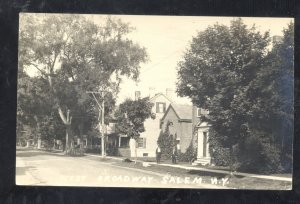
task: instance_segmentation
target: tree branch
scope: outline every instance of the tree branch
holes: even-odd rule
[[[58,108],[58,112],[60,116],[60,117],[65,125],[69,124],[68,123],[68,122],[64,114],[63,113],[63,112],[60,106]]]
[[[44,70],[40,69],[37,65],[31,62],[30,61],[30,65],[33,65],[37,70],[41,72],[41,74],[47,76],[47,74]]]

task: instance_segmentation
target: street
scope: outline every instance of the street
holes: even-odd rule
[[[223,186],[217,185],[213,185],[208,182],[201,182],[201,178],[186,177],[186,175],[182,175],[182,177],[173,177],[166,172],[165,174],[151,170],[147,170],[116,165],[119,161],[111,160],[103,161],[99,158],[94,158],[89,156],[77,157],[71,157],[60,154],[34,150],[17,150],[16,165],[16,185],[31,185],[54,186],[86,186],[109,187],[127,187],[162,188],[224,188]]]

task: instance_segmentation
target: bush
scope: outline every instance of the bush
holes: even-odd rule
[[[188,148],[187,148],[185,153],[179,153],[178,156],[178,160],[182,162],[193,162],[197,157],[197,150],[193,145],[192,143],[191,143]]]
[[[157,142],[161,149],[162,157],[162,159],[171,159],[173,146],[174,144],[173,140],[173,136],[169,134],[168,125],[166,129],[163,133],[163,131],[161,131]]]
[[[101,148],[88,148],[84,151],[87,153],[91,153],[100,154],[101,152]]]
[[[118,156],[118,147],[111,147],[107,148],[106,152],[108,156]]]
[[[212,160],[212,163],[217,166],[229,166],[230,164],[230,152],[229,148],[227,148],[221,145],[222,142],[219,140],[221,139],[212,128],[208,131],[210,131],[209,144],[209,149]]]
[[[280,162],[280,152],[278,148],[265,139],[266,138],[263,133],[255,132],[244,138],[238,145],[237,151],[235,153],[236,161],[236,165],[238,170],[243,171],[255,173],[277,173],[283,171]]]
[[[210,153],[212,158],[212,163],[217,166],[229,166],[230,162],[230,152],[229,148],[226,148],[218,146],[214,146],[213,151],[212,149]]]

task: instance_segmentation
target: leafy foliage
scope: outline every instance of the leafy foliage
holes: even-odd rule
[[[65,113],[67,110],[71,110],[72,120],[71,130],[76,134],[82,135],[83,132],[87,132],[97,120],[98,112],[93,100],[86,93],[86,91],[97,91],[100,89],[105,89],[110,92],[105,98],[106,107],[105,110],[105,123],[108,123],[111,113],[115,105],[115,98],[119,91],[119,86],[123,76],[125,76],[137,81],[139,74],[140,64],[147,61],[147,55],[146,50],[126,37],[133,29],[130,25],[121,21],[121,20],[108,17],[97,23],[78,15],[65,15],[21,14],[20,19],[19,52],[19,69],[23,75],[34,70],[39,79],[39,84],[30,81],[32,77],[19,75],[20,88],[25,87],[32,86],[39,90],[39,94],[23,94],[21,89],[18,94],[18,109],[20,118],[27,102],[30,101],[32,107],[37,107],[36,113],[43,113],[44,110],[49,110],[46,114],[57,112],[64,125],[69,126]],[[36,114],[31,107],[31,114]],[[45,100],[45,104],[40,100]],[[24,85],[22,81],[25,80]]]
[[[266,137],[264,133],[260,132],[256,132],[252,131],[254,132],[245,137],[236,147],[237,147],[234,153],[237,159],[235,163],[235,168],[249,172],[268,173],[272,173],[277,172],[281,170],[280,161],[279,149],[275,146],[270,143]]]
[[[136,139],[141,135],[139,134],[145,131],[144,123],[146,119],[150,118],[154,119],[155,115],[151,111],[154,104],[153,104],[149,101],[149,97],[144,98],[136,100],[127,99],[122,103],[120,104],[118,109],[115,114],[117,121],[116,129],[119,132],[127,135],[128,137]]]
[[[213,164],[219,166],[229,166],[231,162],[231,157],[229,148],[222,146],[222,143],[217,139],[219,139],[218,135],[214,135],[216,134],[214,130],[211,128],[210,127],[209,134],[209,149]]]
[[[252,166],[259,168],[253,171],[268,171],[272,169],[280,170],[279,155],[286,151],[291,151],[291,145],[293,117],[293,96],[293,26],[291,25],[285,30],[282,43],[273,46],[273,51],[269,51],[270,38],[268,31],[263,34],[256,30],[255,26],[248,28],[240,18],[232,21],[230,26],[226,26],[217,24],[208,28],[193,38],[191,45],[184,58],[178,65],[178,76],[177,91],[180,96],[189,96],[195,105],[209,110],[209,114],[201,119],[211,125],[211,129],[215,132],[210,140],[216,140],[215,144],[223,148],[228,148],[230,153],[230,163],[234,162],[241,169],[248,169]],[[245,142],[257,147],[255,150],[250,148],[241,148]],[[261,160],[257,161],[257,154],[262,154]],[[234,148],[240,151],[234,155]],[[280,143],[285,144],[284,148],[280,148]]]
[[[161,149],[162,157],[164,159],[171,159],[173,147],[174,147],[174,139],[173,135],[170,135],[169,128],[169,122],[168,122],[164,131],[162,129],[161,131],[157,141],[158,145]]]
[[[178,155],[178,160],[184,162],[194,162],[192,161],[196,160],[197,156],[197,147],[196,149],[192,142],[191,143],[188,147],[184,153],[181,153],[181,151]]]

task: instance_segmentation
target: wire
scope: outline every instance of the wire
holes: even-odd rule
[[[141,71],[141,73],[145,73],[149,71],[156,66],[160,64],[169,58],[175,55],[175,54],[180,52],[181,51],[183,50],[179,49],[173,52],[169,55],[164,58],[158,62],[151,66],[146,68],[145,70]]]

